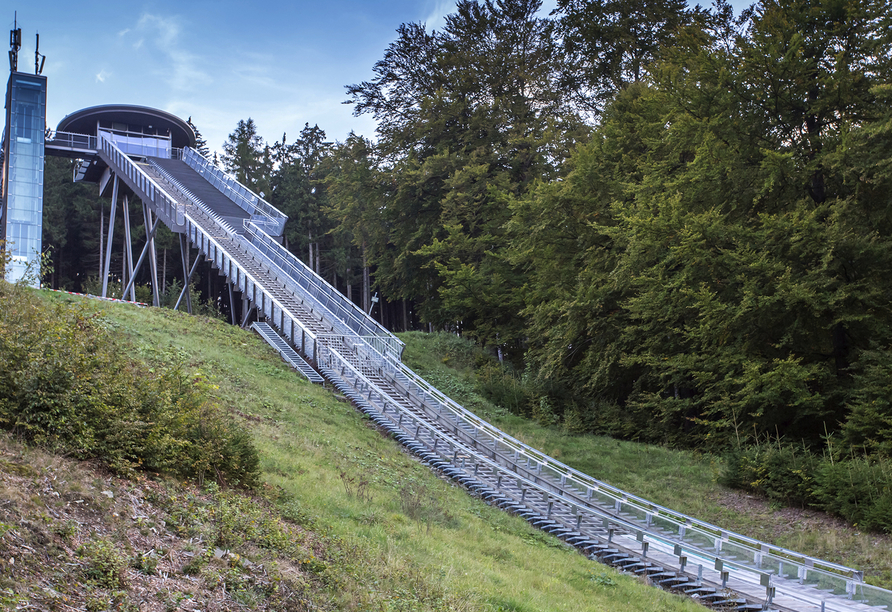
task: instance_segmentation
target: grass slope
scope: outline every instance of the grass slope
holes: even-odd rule
[[[215,603],[216,609],[463,610],[501,611],[700,610],[694,602],[646,586],[637,580],[591,562],[553,538],[469,495],[431,472],[370,426],[371,422],[330,391],[303,381],[254,335],[221,322],[158,309],[138,309],[128,305],[88,302],[80,306],[102,312],[109,326],[131,342],[134,351],[149,354],[173,350],[185,356],[190,367],[209,375],[223,404],[238,414],[260,450],[266,500],[242,502],[224,499],[218,490],[177,489],[156,499],[158,514],[176,518],[165,522],[206,563],[197,568],[182,559],[166,567],[167,579],[189,577],[190,588],[199,590],[187,600],[210,602],[226,568],[268,568],[262,575],[285,581],[300,597],[277,602],[276,588],[247,587],[263,578],[245,578],[245,593],[256,600]],[[142,585],[141,555],[147,554],[125,536],[134,528],[135,514],[123,509],[111,518],[106,510],[95,516],[112,521],[99,540],[115,542],[130,565],[116,574],[121,581],[105,588],[121,610],[143,598],[140,609],[193,609]],[[61,553],[55,526],[28,546],[43,555],[79,559],[71,564],[69,582],[89,584],[89,559],[105,553],[69,546],[68,557]],[[0,515],[7,528],[0,541],[0,555],[28,532],[22,525],[35,522],[24,515]],[[23,478],[36,482],[49,476],[39,466]],[[231,556],[222,561],[214,553],[228,544]],[[28,587],[36,590],[48,577],[37,575]],[[273,516],[251,514],[251,507],[266,507]],[[90,533],[76,528],[73,537],[91,541]],[[91,489],[91,498],[102,502],[103,493]],[[166,547],[187,552],[183,541]],[[76,302],[75,298],[54,295],[46,298]],[[13,473],[0,464],[3,477],[13,479]],[[27,511],[27,500],[20,500],[19,511]],[[66,582],[65,575],[54,577],[56,584]],[[5,578],[17,576],[4,566]],[[296,545],[281,534],[294,534]],[[112,485],[94,482],[93,489]]]
[[[403,361],[457,401],[520,440],[583,472],[659,504],[737,532],[795,550],[864,570],[869,583],[892,589],[892,537],[875,533],[865,533],[843,521],[815,511],[775,506],[766,501],[719,485],[715,481],[722,466],[720,458],[711,455],[613,439],[601,436],[569,434],[559,427],[543,427],[536,422],[516,416],[490,403],[476,392],[475,365],[487,358],[470,343],[451,335],[410,332],[399,336],[407,344]]]

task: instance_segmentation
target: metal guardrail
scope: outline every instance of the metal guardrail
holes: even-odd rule
[[[306,293],[333,316],[332,322],[342,322],[350,331],[363,337],[367,344],[377,352],[400,361],[405,344],[384,327],[324,280],[304,263],[272,238],[252,222],[245,221],[245,237],[295,284],[301,290]]]
[[[802,579],[808,584],[815,575],[815,581],[835,580],[841,588],[847,581],[863,582],[863,572],[838,564],[806,555],[781,547],[765,543],[675,511],[625,491],[578,471],[514,438],[463,408],[403,364],[391,361],[390,365],[399,373],[395,377],[406,389],[416,388],[423,401],[446,407],[461,420],[484,436],[496,439],[505,452],[517,454],[522,460],[534,463],[536,471],[551,478],[578,496],[593,497],[635,517],[638,522],[679,533],[679,541],[687,540],[704,548],[713,550],[720,557],[733,557],[735,561],[763,571],[774,571],[779,575],[793,569],[803,574]]]
[[[65,132],[52,132],[49,138],[45,141],[45,145],[64,147],[81,150],[90,150],[94,151],[98,149],[97,137],[89,135]]]
[[[738,536],[747,546],[735,540],[736,534],[720,530],[706,539],[698,537],[704,523],[678,519],[681,515],[655,505],[643,517],[630,510],[631,496],[587,476],[590,485],[584,490],[567,484],[572,471],[549,474],[547,456],[518,442],[501,431],[497,437],[481,436],[481,427],[461,427],[470,423],[441,403],[434,403],[406,387],[395,394],[375,383],[359,367],[326,362],[325,352],[320,354],[329,376],[350,380],[364,402],[377,407],[379,414],[387,414],[389,409],[401,415],[390,419],[405,432],[415,428],[412,440],[423,441],[426,452],[436,453],[446,462],[458,467],[457,455],[463,456],[461,468],[473,468],[473,478],[522,505],[538,507],[539,516],[563,523],[567,531],[592,529],[602,525],[625,531],[642,543],[647,542],[664,549],[665,554],[678,556],[682,569],[687,559],[698,561],[701,574],[705,569],[726,572],[735,580],[764,585],[772,594],[775,588],[790,598],[813,602],[827,595],[822,604],[824,610],[857,610],[857,603],[880,607],[892,605],[892,592],[865,584],[856,570],[762,543],[754,552],[750,538]],[[399,408],[393,396],[415,397],[418,407],[453,416],[455,420],[419,417]],[[531,495],[541,496],[538,504],[530,503]]]
[[[180,231],[185,225],[184,207],[181,205],[143,171],[102,132],[100,132],[99,145],[99,152],[107,158],[106,163],[115,167],[119,175],[123,175],[140,191],[146,195],[168,225],[175,231]]]
[[[210,218],[228,234],[232,236],[236,234],[235,229],[201,200],[189,190],[178,180],[166,170],[151,159],[146,161],[175,191]]]
[[[185,210],[185,206],[172,197],[107,138],[101,138],[101,150],[108,158],[107,162],[117,173],[126,175],[145,196],[167,213],[172,212],[192,243],[229,278],[269,321],[274,322],[284,336],[297,348],[312,360],[317,359],[319,342],[316,335],[288,311],[273,294],[235,259],[227,249]],[[241,239],[226,222],[217,216],[193,196],[199,210],[235,244]]]
[[[193,149],[187,147],[182,150],[182,159],[196,172],[247,213],[251,216],[253,222],[260,226],[264,227],[267,233],[277,236],[282,236],[287,217],[252,191],[238,182],[235,178],[227,174]]]

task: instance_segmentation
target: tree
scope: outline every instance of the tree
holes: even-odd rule
[[[404,24],[382,60],[375,65],[375,80],[347,87],[357,114],[372,113],[379,121],[379,143],[383,167],[387,173],[380,217],[389,234],[387,241],[376,244],[371,254],[377,283],[389,297],[415,300],[425,321],[473,333],[489,344],[517,340],[518,320],[508,295],[518,280],[498,253],[504,247],[502,226],[508,218],[507,202],[538,180],[557,176],[559,165],[574,141],[586,131],[578,117],[565,102],[557,87],[559,53],[551,21],[537,16],[541,3],[537,0],[464,1],[458,3],[442,31],[429,32],[420,24]],[[466,307],[497,269],[504,282],[505,299],[493,298],[474,312]]]
[[[205,139],[202,136],[198,128],[192,121],[190,116],[187,120],[187,124],[191,127],[196,137],[196,141],[195,150],[203,156],[210,159],[210,150]]]
[[[286,245],[295,253],[302,257],[306,255],[308,265],[318,273],[323,273],[321,262],[320,241],[324,239],[328,226],[322,211],[325,205],[324,182],[324,172],[320,170],[320,164],[326,155],[330,145],[325,139],[325,132],[317,126],[311,128],[306,124],[298,139],[291,145],[286,144],[284,133],[282,140],[273,145],[273,157],[278,165],[272,177],[270,202],[288,216],[285,231]]]
[[[582,107],[600,113],[606,102],[629,84],[641,81],[647,73],[649,65],[656,60],[662,49],[672,44],[679,28],[690,23],[700,11],[698,7],[690,10],[684,0],[559,0],[553,14],[559,15],[559,30],[565,53],[565,63],[562,84],[580,103]]]
[[[371,306],[371,281],[369,255],[371,244],[379,240],[381,235],[378,214],[381,204],[378,183],[377,161],[375,157],[375,149],[370,141],[351,133],[345,142],[334,147],[327,161],[328,170],[326,178],[326,185],[329,204],[325,212],[333,224],[332,233],[339,248],[339,272],[347,281],[348,297],[352,298],[353,271],[359,268],[362,273],[361,307],[368,313]]]
[[[234,132],[230,134],[227,141],[223,146],[223,153],[220,158],[225,169],[235,176],[236,180],[256,193],[269,193],[269,179],[272,168],[271,152],[257,132],[256,124],[249,118],[245,120],[240,120]]]
[[[848,419],[856,402],[860,425],[846,430],[852,444],[861,444],[870,422],[881,428],[887,413],[866,409],[883,389],[876,382],[890,361],[884,354],[892,339],[888,287],[892,277],[892,219],[888,215],[889,192],[878,135],[887,110],[879,94],[887,86],[889,57],[888,8],[869,2],[815,4],[771,1],[759,5],[748,28],[727,44],[717,33],[734,31],[735,23],[708,31],[696,24],[679,32],[677,43],[650,70],[652,84],[629,84],[608,107],[595,139],[576,153],[568,180],[543,187],[515,205],[513,260],[530,275],[525,313],[530,319],[531,348],[528,357],[544,377],[574,386],[576,397],[591,397],[588,409],[602,431],[681,444],[725,444],[748,433],[794,436],[814,445]],[[872,395],[857,386],[873,385]]]
[[[51,278],[45,280],[53,287],[77,291],[82,288],[80,284],[90,276],[99,276],[100,212],[103,207],[109,205],[98,196],[94,185],[72,182],[72,161],[48,156],[45,163],[43,205],[43,243],[45,251],[49,252],[52,267]]]

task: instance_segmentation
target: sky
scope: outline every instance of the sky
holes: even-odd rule
[[[17,61],[21,72],[34,72],[35,34],[40,36],[40,51],[46,58],[43,74],[48,78],[47,125],[53,129],[67,114],[92,106],[108,104],[132,104],[161,109],[187,120],[190,116],[212,150],[219,151],[240,120],[253,118],[263,139],[271,144],[286,135],[292,143],[306,123],[319,126],[331,140],[343,141],[351,131],[373,138],[375,123],[369,115],[354,117],[344,86],[372,79],[374,63],[382,58],[401,23],[422,22],[430,28],[441,28],[456,0],[391,0],[375,2],[358,0],[299,0],[250,3],[227,0],[26,0],[4,0],[0,21],[13,30],[15,12],[24,42]],[[543,12],[555,7],[555,0],[543,0]]]

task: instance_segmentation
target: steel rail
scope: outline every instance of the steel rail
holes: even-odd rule
[[[359,335],[367,337],[366,341],[379,353],[389,356],[398,362],[401,358],[405,344],[382,325],[345,297],[302,261],[267,234],[253,222],[245,221],[245,234],[255,246],[289,277],[323,306],[337,319],[341,321]]]
[[[537,471],[547,470],[553,478],[559,480],[561,486],[583,491],[594,490],[607,502],[616,506],[616,510],[634,513],[648,525],[658,522],[672,528],[681,535],[690,537],[695,534],[704,539],[710,539],[717,552],[730,549],[736,555],[746,551],[752,559],[751,563],[756,569],[773,568],[782,571],[784,563],[795,565],[796,569],[805,568],[806,574],[815,568],[846,580],[863,581],[863,573],[856,569],[806,555],[781,547],[762,542],[667,508],[608,484],[576,470],[514,438],[468,411],[437,390],[402,363],[397,364],[389,362],[406,377],[405,387],[416,385],[422,398],[426,394],[436,402],[441,403],[460,419],[483,434],[496,439],[509,450],[537,463]]]
[[[781,565],[776,573],[770,568],[754,568],[750,564],[716,554],[714,550],[660,532],[652,525],[645,525],[616,513],[606,511],[540,477],[517,462],[499,463],[504,457],[495,444],[489,454],[482,454],[479,447],[457,443],[457,426],[450,430],[438,426],[415,412],[408,422],[416,429],[412,438],[424,444],[425,450],[439,453],[441,457],[457,449],[473,463],[473,476],[465,471],[463,479],[475,481],[517,501],[517,487],[535,491],[541,499],[534,502],[522,493],[519,502],[531,509],[542,523],[558,521],[570,533],[592,538],[603,537],[591,526],[607,520],[616,531],[634,535],[639,540],[660,549],[663,556],[676,557],[681,572],[689,559],[700,559],[699,573],[715,574],[714,580],[720,580],[721,571],[727,572],[736,581],[765,587],[766,593],[778,591],[788,599],[801,601],[826,610],[854,610],[867,608],[852,600],[856,596],[864,598],[871,587],[849,580],[842,584],[835,583],[832,576],[818,568],[805,575],[797,568],[792,575]],[[388,400],[399,393],[387,392],[357,369],[349,366],[328,373],[350,383],[361,399],[371,406],[381,403],[376,413],[394,422],[395,418],[388,413]],[[412,434],[398,420],[394,425],[405,433]],[[390,403],[405,415],[408,411],[397,403]],[[506,482],[503,476],[510,473],[514,482]],[[418,427],[419,420],[427,422],[428,427]],[[439,452],[435,439],[443,439]],[[463,471],[465,466],[457,466],[454,458],[451,463]],[[570,517],[576,518],[576,524],[570,524]],[[436,435],[423,435],[436,430]],[[815,589],[806,588],[811,583]],[[882,595],[880,588],[875,595]]]
[[[187,147],[182,150],[181,160],[238,206],[250,215],[256,224],[270,227],[275,235],[282,235],[287,217],[257,194],[241,184],[233,177],[217,167],[209,160],[193,149]]]

